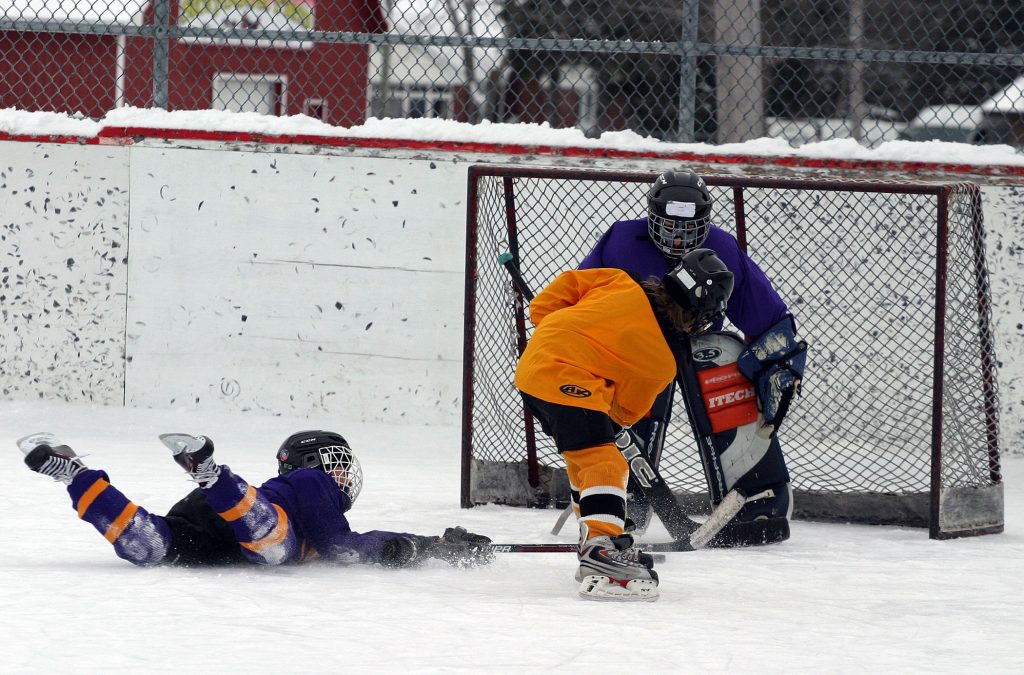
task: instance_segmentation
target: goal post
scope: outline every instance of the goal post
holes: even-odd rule
[[[714,198],[713,223],[732,233],[765,272],[795,315],[800,337],[810,343],[802,396],[796,400],[779,435],[795,489],[796,518],[927,527],[933,539],[999,532],[1003,526],[1003,497],[999,463],[998,402],[980,188],[975,184],[703,175]],[[561,506],[568,502],[568,483],[554,444],[535,427],[513,384],[516,361],[532,332],[527,306],[497,259],[507,251],[517,259],[526,282],[538,292],[561,271],[574,268],[613,221],[646,216],[646,193],[657,174],[592,170],[474,166],[468,171],[462,453],[462,506],[490,503],[530,506]],[[709,505],[705,475],[678,396],[660,468],[680,503],[693,513],[707,512]]]

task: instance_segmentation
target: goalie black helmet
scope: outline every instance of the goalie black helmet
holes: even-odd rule
[[[676,258],[701,246],[709,233],[713,199],[703,179],[692,171],[667,171],[658,177],[648,193],[648,230],[653,243],[667,256]]]
[[[351,504],[355,502],[362,488],[363,480],[361,465],[345,438],[335,432],[319,430],[312,430],[294,433],[284,441],[277,452],[280,476],[300,468],[314,468],[322,470],[334,479],[343,493],[347,495]]]
[[[695,316],[695,333],[707,330],[725,311],[734,286],[734,275],[711,249],[696,249],[683,255],[678,265],[662,277],[662,283],[671,297],[681,306]]]

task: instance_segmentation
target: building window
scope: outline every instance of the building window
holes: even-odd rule
[[[214,77],[212,85],[212,109],[238,112],[254,112],[271,115],[283,115],[286,109],[287,77],[283,75],[271,74],[228,73],[217,73]]]
[[[308,116],[321,121],[326,122],[327,120],[327,113],[324,99],[320,98],[307,98],[303,107],[303,113]]]
[[[423,98],[411,98],[408,102],[408,110],[406,116],[410,118],[422,118],[427,117],[427,100]]]
[[[437,118],[450,119],[452,112],[452,92],[448,90],[438,90],[426,88],[391,86],[386,96],[379,86],[375,86],[372,93],[371,114],[394,118]]]

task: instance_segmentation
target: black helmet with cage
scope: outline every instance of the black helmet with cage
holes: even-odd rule
[[[734,286],[734,275],[711,249],[695,249],[682,255],[677,266],[662,277],[662,283],[668,293],[683,309],[692,314],[695,320],[695,332],[700,332],[708,329],[724,314]]]
[[[363,476],[360,463],[345,438],[335,432],[320,430],[311,430],[294,433],[281,444],[277,454],[280,476],[300,468],[315,468],[323,471],[333,478],[341,490],[349,499],[350,505],[356,501],[363,484]]]
[[[693,171],[665,171],[655,181],[648,193],[648,230],[653,243],[668,257],[677,258],[703,244],[710,230],[713,199],[703,179]]]

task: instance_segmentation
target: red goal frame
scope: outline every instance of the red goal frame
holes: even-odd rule
[[[748,176],[703,175],[716,198],[715,222],[731,232],[777,282],[798,276],[804,279],[780,290],[791,304],[804,336],[811,344],[805,393],[830,367],[814,356],[830,350],[847,380],[827,383],[850,397],[863,376],[857,358],[860,345],[876,338],[861,325],[877,313],[894,315],[878,319],[879,362],[899,369],[914,400],[900,402],[901,385],[881,387],[876,395],[913,417],[913,434],[878,410],[870,388],[853,408],[836,405],[832,414],[852,414],[869,438],[876,422],[887,430],[861,447],[842,443],[842,471],[817,479],[831,467],[801,457],[830,454],[814,447],[832,417],[811,420],[799,412],[822,401],[820,390],[796,404],[794,419],[781,435],[795,484],[795,517],[928,527],[932,538],[946,538],[1002,531],[1003,509],[999,462],[998,399],[980,188],[976,184],[868,181],[837,178],[775,178]],[[525,304],[495,260],[503,244],[520,262],[525,278],[538,290],[560,271],[572,267],[617,214],[640,216],[645,192],[657,173],[567,169],[473,166],[468,171],[462,449],[462,506],[491,502],[536,506],[558,506],[566,501],[564,471],[546,438],[536,433],[511,387],[515,354],[531,333]],[[693,469],[697,452],[680,447],[689,431],[683,423],[678,441],[662,470],[681,503],[695,513],[707,510],[707,495]],[[830,271],[815,270],[812,255],[792,251],[801,237],[806,242],[836,240]],[[850,328],[862,331],[856,350],[842,343],[843,310],[816,306],[843,301],[850,297]],[[880,294],[867,309],[856,302],[888,273],[897,302]],[[886,446],[886,441],[906,445],[891,452],[899,461],[887,470]],[[854,464],[847,455],[865,455],[867,469]],[[904,271],[883,268],[887,259],[906,266]],[[493,360],[496,370],[490,380],[483,376]],[[906,475],[888,484],[887,472]],[[913,334],[899,345],[908,325]]]

